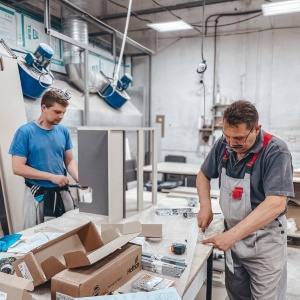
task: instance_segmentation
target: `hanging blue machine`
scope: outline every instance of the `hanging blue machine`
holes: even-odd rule
[[[126,91],[129,85],[132,81],[133,80],[132,76],[127,73],[125,73],[123,77],[117,82],[117,86],[114,87],[111,81],[105,76],[103,72],[101,72],[101,73],[106,80],[107,82],[104,86],[101,92],[102,96],[109,105],[116,109],[122,108],[120,107],[125,104],[126,101],[130,99],[130,98]]]
[[[54,53],[50,46],[41,42],[34,53],[35,54],[29,53],[23,58],[19,57],[18,61],[18,65],[21,83],[22,89],[23,94],[28,97],[36,99],[41,97],[45,90],[51,86],[54,80],[54,76],[49,69],[49,65],[52,57]]]

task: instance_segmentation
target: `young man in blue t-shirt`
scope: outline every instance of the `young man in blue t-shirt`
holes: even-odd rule
[[[61,216],[64,212],[74,209],[74,202],[71,196],[68,186],[69,181],[66,176],[68,172],[77,183],[78,181],[78,166],[72,152],[72,143],[68,129],[63,125],[59,124],[63,118],[67,109],[69,97],[60,90],[56,89],[52,89],[44,93],[41,102],[41,114],[38,120],[30,122],[20,127],[15,134],[9,152],[12,156],[12,166],[14,174],[25,178],[25,191],[23,209],[23,215],[24,229],[34,226],[50,218]]]

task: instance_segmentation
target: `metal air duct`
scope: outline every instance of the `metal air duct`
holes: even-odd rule
[[[70,80],[79,90],[84,91],[85,88],[84,79],[85,74],[84,69],[84,55],[82,49],[74,45],[70,44],[66,42],[63,42],[63,58],[67,74]],[[63,34],[64,34],[82,43],[88,44],[88,26],[87,22],[72,12],[68,9],[62,5],[62,24]],[[98,92],[95,90],[98,89],[100,92],[106,83],[107,84],[106,78],[104,78],[100,72],[89,70],[88,77],[89,82],[88,87],[95,87],[96,89],[91,89],[90,92]],[[88,2],[83,0],[71,0],[70,3],[83,10],[86,11],[87,9]]]

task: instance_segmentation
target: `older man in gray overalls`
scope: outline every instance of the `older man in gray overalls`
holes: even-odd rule
[[[214,247],[225,251],[226,262],[225,275],[226,288],[230,300],[286,300],[287,278],[287,261],[286,224],[285,211],[288,197],[294,197],[293,182],[293,171],[291,155],[285,143],[281,140],[263,131],[258,123],[258,114],[256,109],[249,101],[239,100],[230,105],[224,112],[223,121],[223,135],[213,146],[202,166],[197,178],[197,186],[200,204],[200,210],[198,216],[198,224],[203,233],[211,222],[213,217],[210,198],[210,178],[219,178],[220,194],[220,205],[225,218],[225,231],[211,238],[204,240],[203,244],[212,243]]]

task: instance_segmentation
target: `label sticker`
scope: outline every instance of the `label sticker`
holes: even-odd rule
[[[33,278],[31,274],[28,269],[28,268],[25,262],[21,262],[23,263],[18,264],[19,269],[23,277],[28,280],[33,281]]]
[[[0,300],[6,300],[7,298],[7,293],[1,292],[0,290]]]
[[[70,296],[57,292],[56,293],[56,300],[74,300],[74,298]]]

